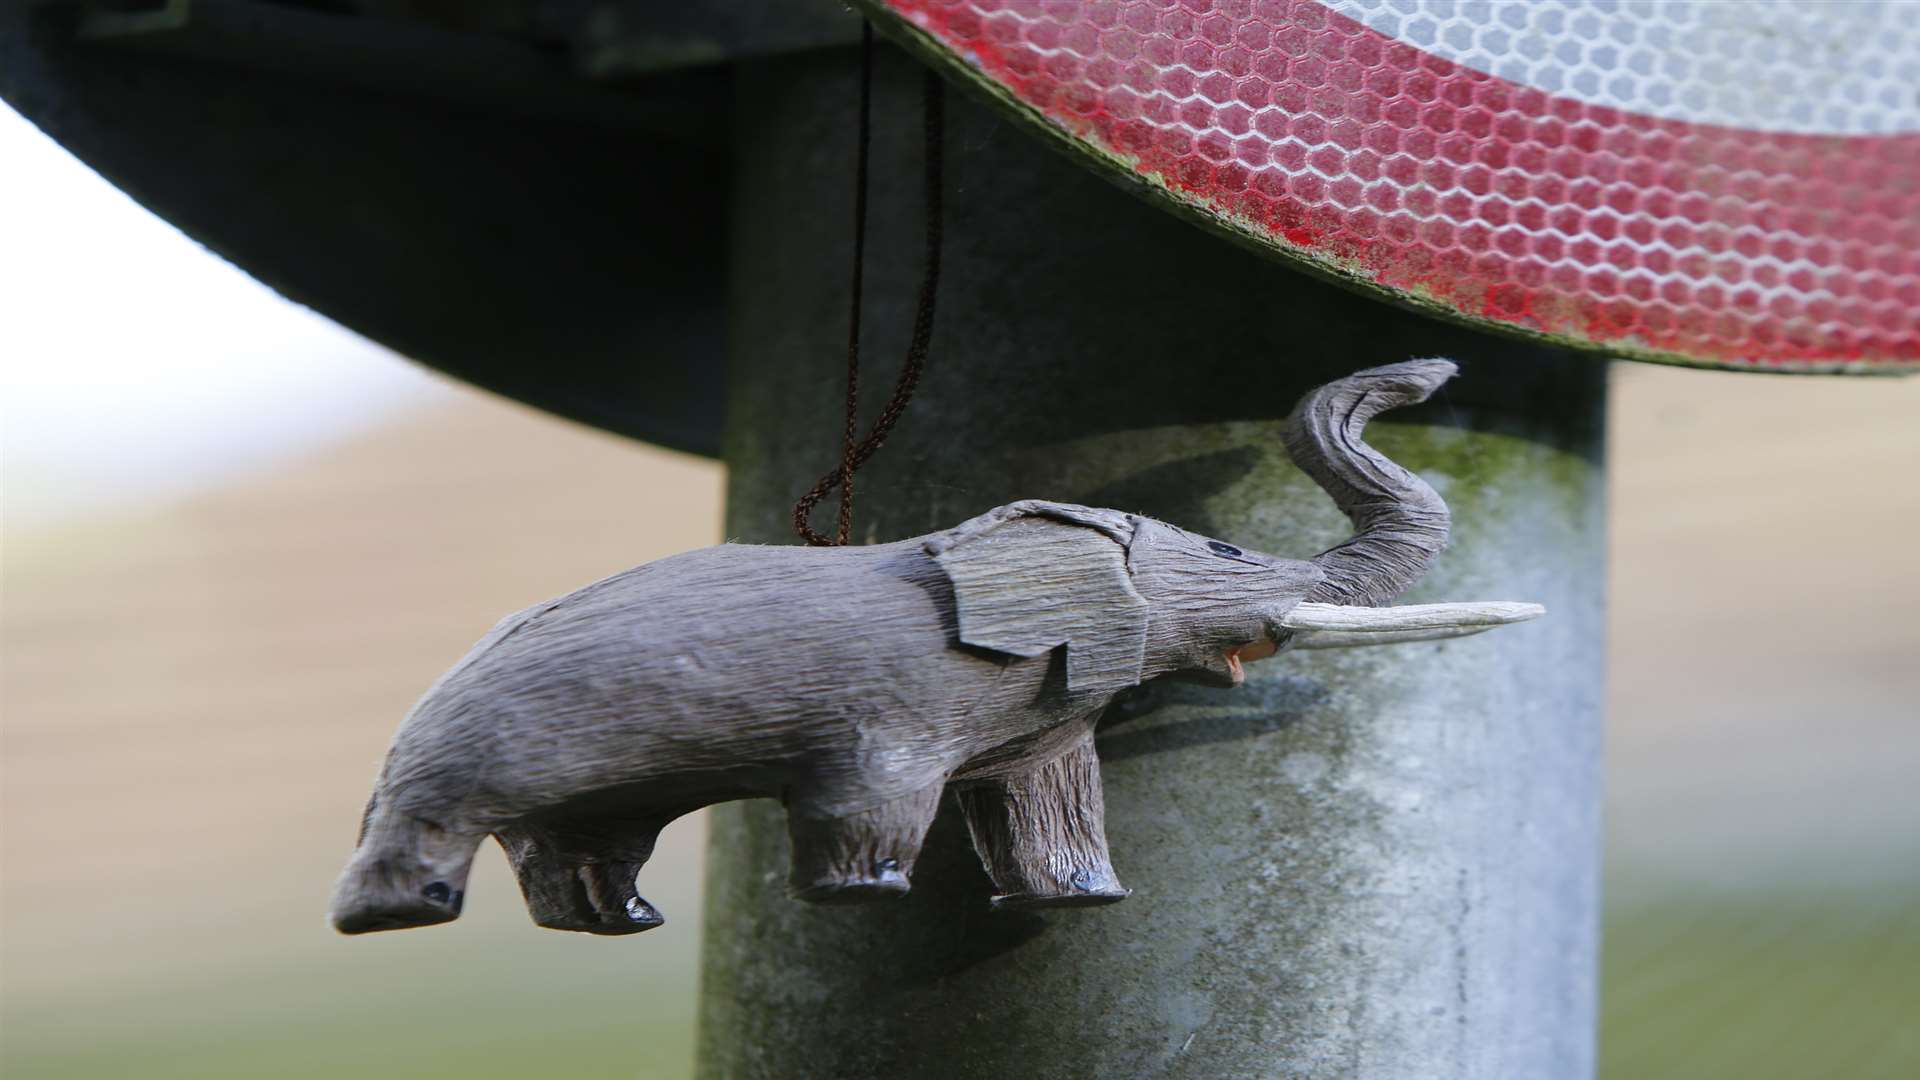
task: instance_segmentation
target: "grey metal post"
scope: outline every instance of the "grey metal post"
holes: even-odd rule
[[[1100,741],[1115,867],[1135,896],[1110,908],[996,916],[959,822],[943,813],[905,901],[878,907],[821,910],[785,898],[786,841],[779,807],[763,802],[721,807],[712,832],[700,1048],[703,1077],[1579,1077],[1593,1071],[1603,630],[1603,366],[1414,317],[1267,263],[1104,185],[962,97],[949,101],[948,244],[931,371],[894,439],[860,478],[855,531],[884,541],[948,525],[1000,502],[1035,496],[1128,508],[1267,551],[1307,557],[1348,534],[1332,504],[1286,461],[1278,423],[1305,388],[1362,366],[1434,353],[1459,359],[1465,373],[1429,405],[1377,420],[1369,437],[1383,452],[1426,476],[1454,508],[1455,544],[1408,600],[1503,598],[1545,602],[1546,620],[1459,642],[1284,656],[1255,666],[1239,691],[1153,685],[1111,715]],[[731,321],[728,538],[789,543],[788,508],[838,454],[854,58],[826,52],[747,69],[741,80]],[[918,259],[917,69],[886,52],[878,74],[867,396],[881,397],[906,339]]]

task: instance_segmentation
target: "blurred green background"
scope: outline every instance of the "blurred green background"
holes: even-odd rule
[[[682,1077],[690,1073],[704,819],[669,829],[645,890],[670,921],[646,936],[608,941],[542,932],[528,924],[497,850],[484,852],[463,920],[432,931],[347,940],[326,929],[322,911],[386,741],[413,698],[502,613],[630,565],[719,539],[720,467],[618,440],[433,377],[281,301],[149,217],[11,115],[0,110],[0,494],[0,1072],[7,1077]],[[1920,480],[1920,381],[1791,379],[1618,366],[1614,381],[1608,848],[1602,1068],[1607,1077],[1920,1077]]]

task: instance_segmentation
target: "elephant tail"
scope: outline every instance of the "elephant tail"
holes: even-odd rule
[[[356,849],[334,890],[329,913],[330,922],[340,932],[350,934],[424,926],[451,921],[460,915],[470,863],[481,837],[452,833],[436,824],[403,812],[377,790],[367,805]]]

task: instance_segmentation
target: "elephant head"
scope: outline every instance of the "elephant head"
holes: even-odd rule
[[[1364,424],[1384,409],[1424,400],[1457,370],[1449,361],[1429,358],[1369,369],[1317,389],[1302,399],[1285,426],[1285,444],[1294,462],[1326,491],[1356,526],[1353,537],[1307,560],[1279,558],[1122,511],[1035,500],[1005,505],[928,540],[925,547],[952,580],[960,641],[969,645],[1029,658],[1065,645],[1068,692],[1109,693],[1161,675],[1176,674],[1214,685],[1235,686],[1244,679],[1243,663],[1288,648],[1344,647],[1462,636],[1544,613],[1538,605],[1497,602],[1379,607],[1415,583],[1447,543],[1450,513],[1433,488],[1361,441]]]

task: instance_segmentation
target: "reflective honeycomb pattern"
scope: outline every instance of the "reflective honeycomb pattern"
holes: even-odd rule
[[[1335,10],[1342,7],[1405,34],[1408,18],[1434,18],[1434,42],[1451,36],[1497,71],[1523,73],[1490,57],[1500,38],[1455,29],[1496,24],[1509,4],[1483,0],[881,0],[889,13],[1095,155],[1199,210],[1213,223],[1336,276],[1421,304],[1637,359],[1802,370],[1920,369],[1920,138],[1899,95],[1860,102],[1850,123],[1874,133],[1833,133],[1787,109],[1773,126],[1704,122],[1682,102],[1658,115],[1590,99],[1578,76],[1595,51],[1562,49],[1568,67],[1554,91],[1465,65]],[[1550,81],[1552,49],[1528,68],[1531,81]],[[1752,67],[1723,65],[1717,78],[1757,79]],[[1911,52],[1884,59],[1896,73],[1913,67]],[[1886,40],[1920,46],[1903,28]]]
[[[1329,7],[1382,33],[1463,65],[1530,87],[1649,115],[1734,127],[1815,134],[1884,134],[1920,131],[1920,2],[1913,0],[1738,0],[1330,0]]]

